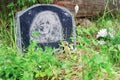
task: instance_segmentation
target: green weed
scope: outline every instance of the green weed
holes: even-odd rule
[[[120,30],[119,21],[120,19],[118,14],[116,17],[116,19],[111,16],[110,12],[107,12],[107,5],[105,11],[102,17],[97,18],[99,19],[94,20],[96,24],[97,25],[89,27],[77,26],[76,29],[76,34],[77,32],[76,41],[77,41],[76,50],[73,49],[70,44],[62,42],[61,45],[64,49],[57,53],[60,53],[58,54],[54,54],[53,56],[54,51],[53,49],[46,47],[45,51],[44,51],[35,44],[37,43],[31,43],[31,44],[28,48],[28,53],[27,51],[24,55],[18,51],[15,41],[15,37],[14,28],[15,28],[14,23],[14,14],[18,11],[23,10],[30,6],[34,4],[41,3],[41,4],[45,3],[49,3],[53,0],[18,0],[16,3],[12,2],[6,6],[8,9],[4,8],[3,12],[6,14],[3,17],[1,13],[0,16],[0,80],[120,80],[116,78],[116,75],[119,69],[115,69],[117,68],[115,67],[120,68],[120,53],[119,55],[120,49],[120,36],[119,32]],[[99,44],[97,38],[96,40],[96,36],[99,30],[104,28],[107,29],[111,28],[115,30],[115,34],[113,38],[111,38],[108,36],[106,40],[106,44]],[[5,2],[2,0],[3,4]],[[37,33],[34,34],[37,35]]]

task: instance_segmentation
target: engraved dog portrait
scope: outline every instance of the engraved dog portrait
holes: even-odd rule
[[[30,27],[30,35],[29,33],[30,37],[30,40],[36,41],[38,43],[45,43],[56,42],[62,39],[62,26],[59,18],[57,14],[51,11],[44,11],[39,13],[35,16],[35,17]]]

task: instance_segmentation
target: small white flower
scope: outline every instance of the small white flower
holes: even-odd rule
[[[115,31],[111,28],[107,29],[101,29],[98,33],[96,37],[97,39],[100,38],[102,38],[97,42],[100,44],[106,44],[106,40],[109,40],[109,38],[113,38],[115,34]],[[104,42],[104,40],[105,40],[105,41]]]
[[[102,37],[106,37],[107,35],[107,29],[101,29],[98,33],[96,37],[97,38]]]
[[[37,66],[40,68],[41,68],[41,66]]]
[[[75,6],[75,13],[77,14],[79,10],[79,5],[77,3]]]
[[[107,43],[103,40],[98,41],[99,44],[103,44]]]

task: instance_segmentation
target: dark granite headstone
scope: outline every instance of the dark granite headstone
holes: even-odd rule
[[[62,7],[56,5],[48,4],[44,5],[38,4],[31,7],[24,11],[21,11],[16,14],[16,18],[15,23],[16,24],[17,36],[16,40],[18,47],[22,50],[30,45],[30,41],[34,40],[33,41],[35,42],[44,49],[45,46],[49,46],[53,48],[58,48],[59,46],[60,41],[63,40],[67,41],[69,43],[73,43],[75,44],[75,29],[74,18],[70,12],[66,9]],[[74,41],[72,42],[71,37],[73,37],[74,39]]]

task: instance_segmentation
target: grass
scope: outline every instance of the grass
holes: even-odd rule
[[[14,16],[10,16],[7,21],[7,18],[2,18],[2,14],[0,14],[1,15],[0,20],[0,80],[120,80],[120,53],[120,28],[119,17],[113,18],[109,15],[105,15],[94,20],[95,25],[89,27],[81,26],[77,26],[76,29],[76,35],[77,33],[76,39],[77,43],[76,48],[75,50],[70,47],[71,44],[65,45],[63,41],[61,45],[64,49],[56,52],[60,54],[53,54],[53,50],[52,49],[47,47],[46,51],[42,51],[42,49],[38,47],[36,51],[36,47],[37,47],[35,43],[31,43],[31,44],[28,49],[28,52],[24,55],[22,55],[19,51],[16,46],[14,34],[14,30],[13,32],[14,27],[13,20]],[[111,28],[115,31],[115,34],[113,38],[108,37],[105,39],[106,43],[101,45],[99,44],[97,39],[96,38],[97,33],[104,28],[108,29]]]
[[[16,79],[25,80],[34,80],[32,79],[41,80],[47,80],[45,79],[52,80],[102,80],[119,80],[116,76],[117,74],[120,70],[120,56],[119,54],[120,50],[119,33],[116,33],[120,30],[119,29],[116,25],[114,20],[108,19],[109,20],[106,19],[104,23],[103,22],[101,26],[101,21],[96,21],[96,26],[92,26],[88,28],[87,28],[83,26],[77,26],[76,29],[77,37],[77,41],[76,50],[74,50],[67,45],[62,44],[61,46],[63,46],[65,50],[61,50],[58,54],[52,55],[53,50],[51,48],[47,48],[47,51],[42,51],[39,47],[38,50],[35,50],[36,44],[32,43],[29,47],[28,51],[25,56],[22,56],[20,52],[19,54],[18,51],[15,46],[14,41],[12,43],[10,36],[9,31],[4,30],[5,26],[6,26],[6,22],[1,19],[1,28],[0,53],[0,61],[1,59],[0,66],[0,74],[1,72],[0,79],[3,80],[12,80]],[[96,34],[100,29],[105,28],[109,28],[109,26],[113,28],[115,31],[115,37],[110,40],[104,45],[100,45],[96,39]],[[13,44],[13,45],[9,45],[9,43]]]

